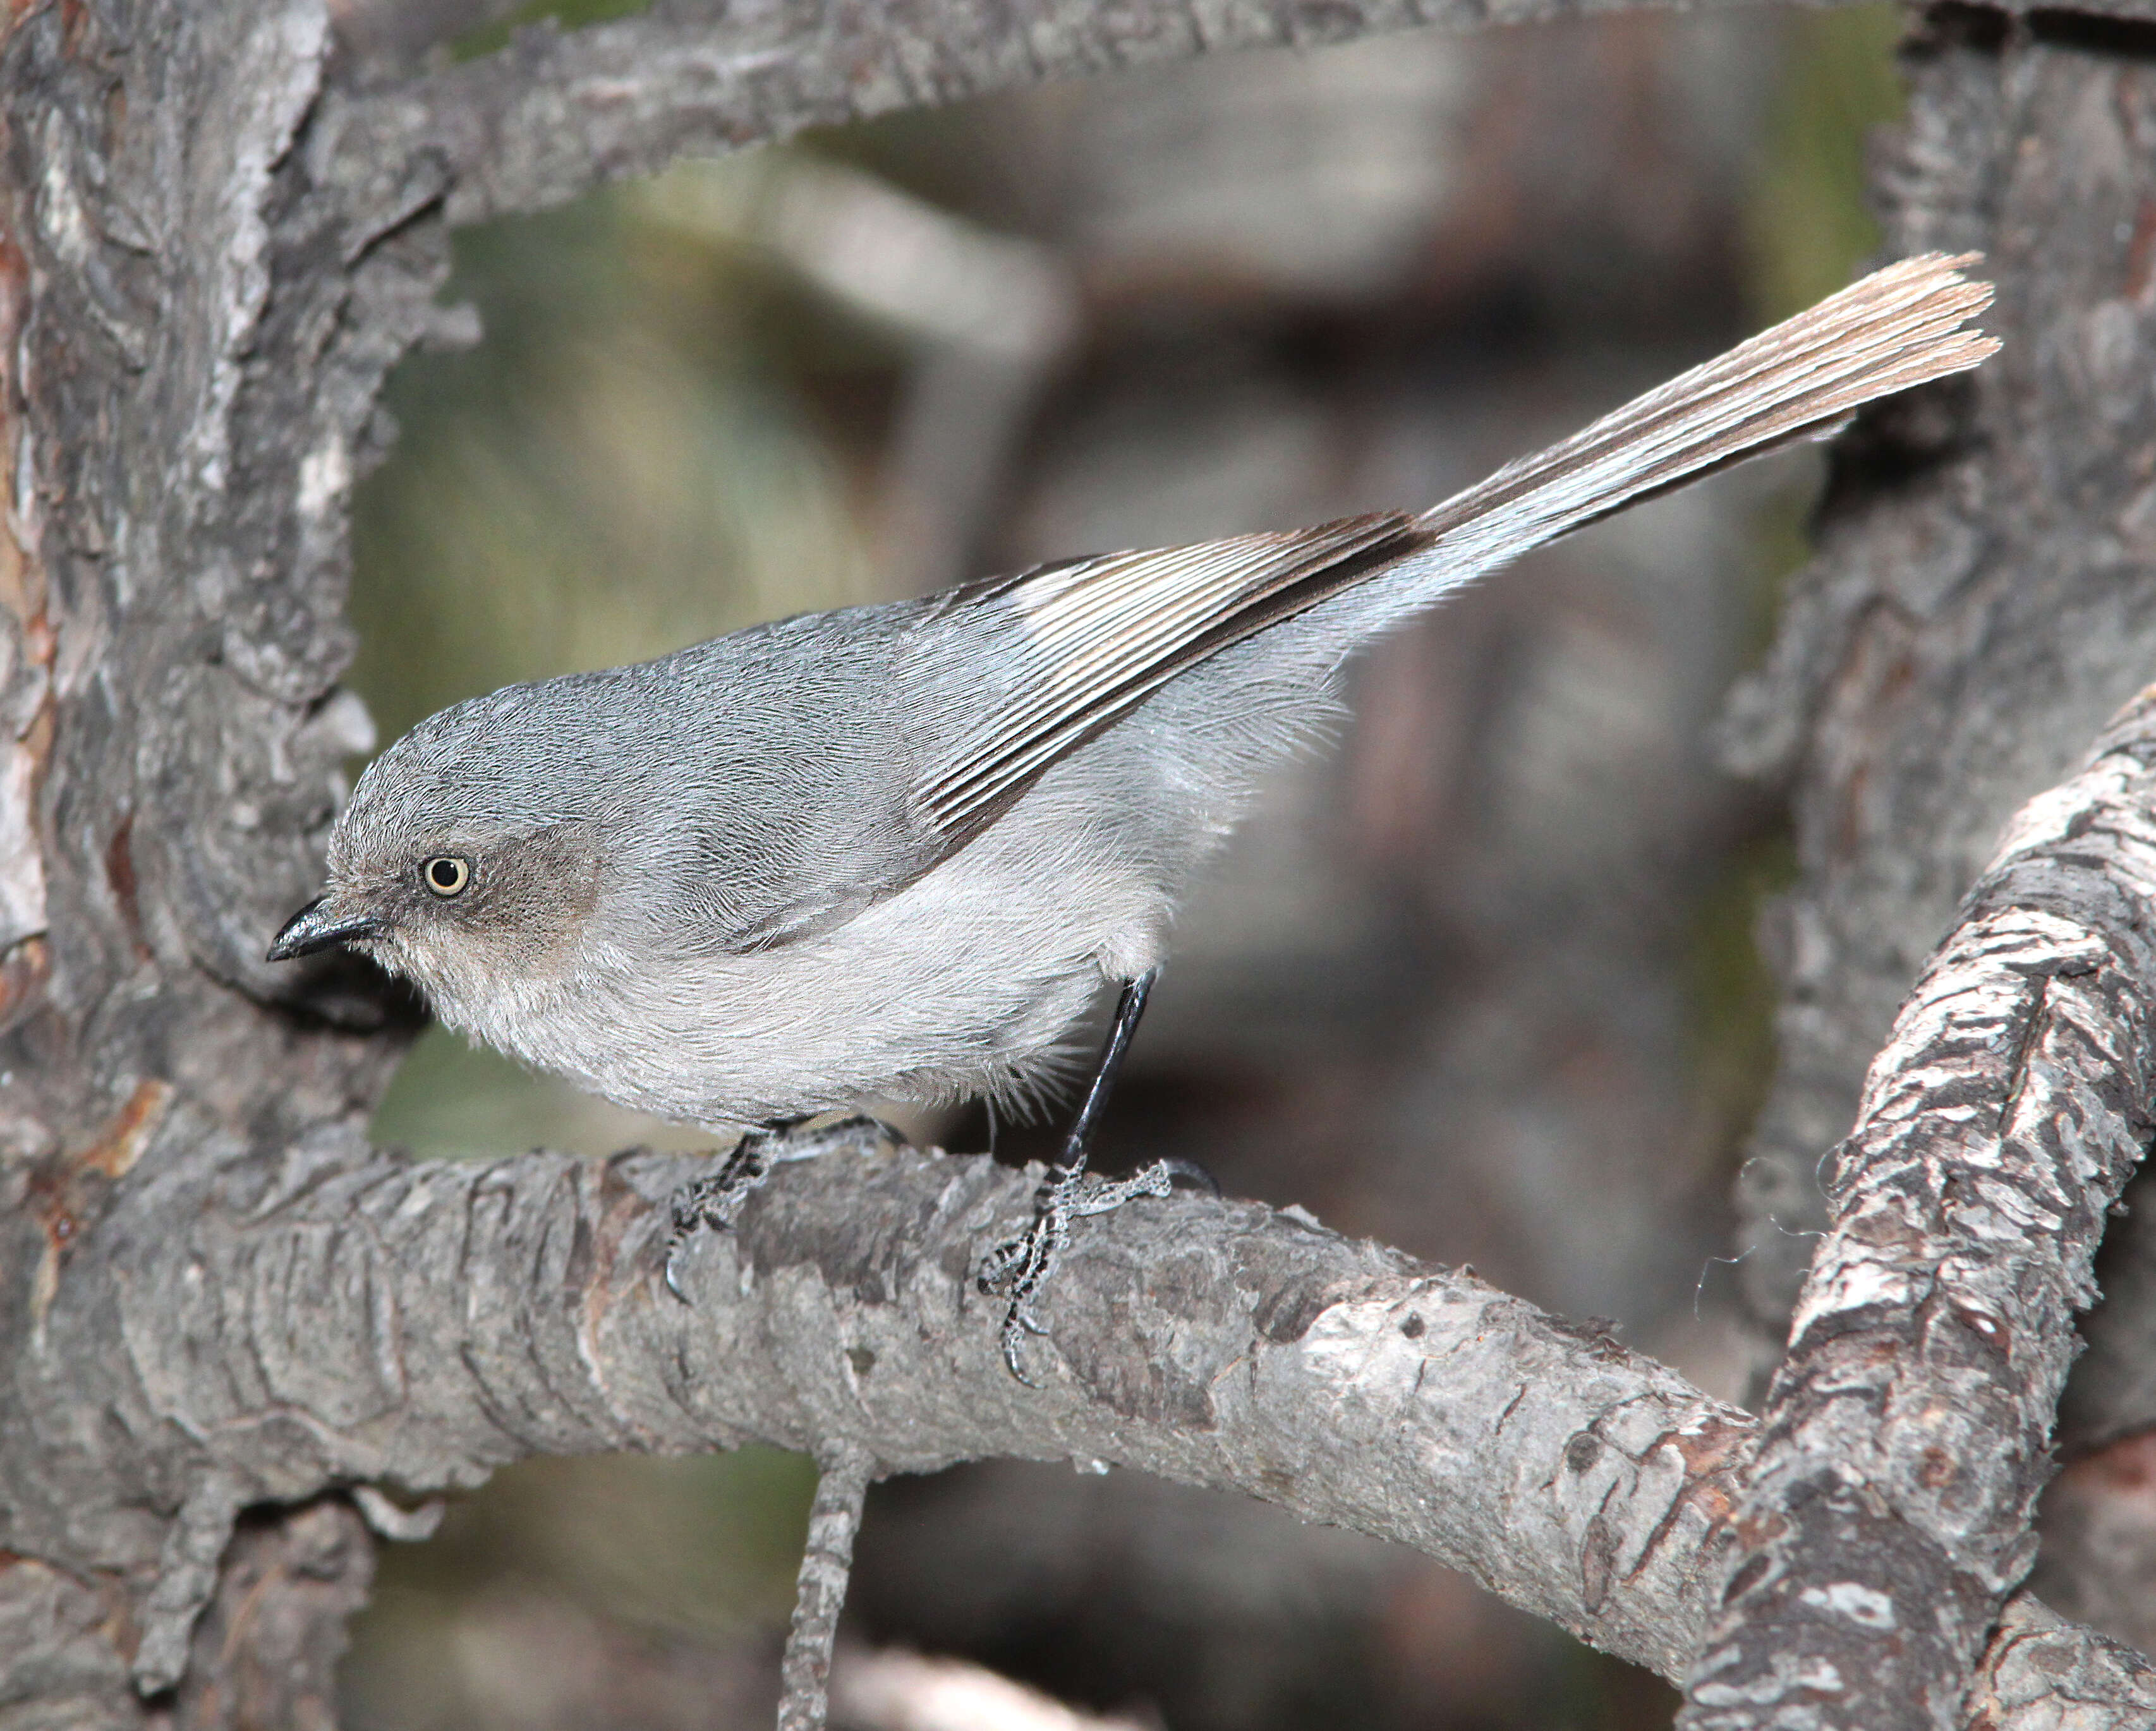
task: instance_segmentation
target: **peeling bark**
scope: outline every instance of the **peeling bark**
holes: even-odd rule
[[[2049,1435],[2076,1339],[2072,1317],[2095,1298],[2092,1268],[2105,1218],[2156,1129],[2156,689],[2124,712],[2084,773],[2024,807],[1909,999],[1872,1068],[1856,1129],[1826,1163],[1830,1229],[1817,1251],[1763,1418],[1762,1442],[1731,1527],[1737,1538],[1723,1614],[1689,1682],[1688,1725],[1915,1727],[1958,1723],[1970,1663],[2034,1555],[2034,1503],[2050,1473]]]
[[[1765,1333],[1779,1339],[1827,1211],[1817,1163],[1854,1117],[1865,1066],[2017,804],[2066,771],[2102,717],[2145,682],[2156,656],[2146,490],[2156,411],[2150,391],[2156,101],[2147,31],[2055,16],[2017,27],[1995,14],[1943,8],[1910,44],[1911,118],[1875,172],[1892,246],[1977,246],[1998,283],[2005,352],[1958,397],[1879,422],[1844,460],[1821,518],[1822,558],[1799,581],[1767,670],[1736,694],[1727,731],[1735,761],[1791,786],[1803,875],[1770,924],[1783,987],[1780,1071],[1742,1182],[1748,1293]],[[2104,1303],[2087,1323],[2097,1349],[2073,1377],[2061,1424],[2061,1446],[2087,1451],[2156,1426],[2156,1344],[2145,1208],[2114,1224]],[[2105,1559],[2071,1539],[2046,1574],[2046,1590],[2078,1608],[2099,1601],[2102,1585],[2156,1569],[2156,1539],[2138,1565],[2115,1552],[2137,1523],[2115,1519]],[[1926,1565],[1987,1575],[1999,1561],[1939,1554]],[[1982,1586],[1964,1611],[1979,1617],[1994,1590]],[[2076,1558],[2102,1577],[2076,1581]],[[2015,1506],[2028,1485],[1995,1491]]]

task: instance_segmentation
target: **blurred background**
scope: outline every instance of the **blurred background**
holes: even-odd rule
[[[388,739],[442,704],[514,680],[641,658],[771,616],[903,594],[1036,560],[1427,504],[1847,279],[1876,241],[1861,195],[1865,133],[1897,112],[1894,11],[1657,15],[1219,59],[916,115],[670,172],[538,218],[463,234],[451,294],[480,314],[478,346],[408,360],[388,394],[403,434],[359,499],[354,682]],[[1354,719],[1334,748],[1286,770],[1187,914],[1102,1145],[1107,1166],[1168,1153],[1201,1160],[1224,1186],[1478,1272],[1557,1312],[1609,1322],[1716,1393],[1742,1400],[1752,1359],[1725,1253],[1733,1164],[1773,1056],[1753,917],[1786,871],[1779,812],[1715,768],[1711,730],[1722,691],[1767,640],[1779,581],[1798,560],[1818,458],[1799,452],[1634,512],[1545,553],[1374,652],[1354,672]],[[865,1730],[918,1723],[927,1654],[968,1661],[1116,1723],[1194,1731],[1607,1731],[1668,1723],[1670,1691],[1505,1608],[1431,1561],[1250,1503],[1119,1474],[996,1462],[877,1488],[862,1542],[836,1716]],[[453,1506],[434,1539],[389,1549],[342,1677],[353,1731],[765,1725],[811,1483],[805,1462],[755,1451],[727,1458],[531,1462]],[[381,1139],[434,1155],[708,1140],[600,1106],[434,1030],[411,1055],[377,1119]],[[1077,1725],[1038,1696],[963,1694],[954,1725]],[[908,1126],[959,1151],[988,1145],[978,1111]],[[1002,1125],[1000,1158],[1045,1157],[1053,1127]],[[572,24],[624,6],[536,8]],[[498,47],[500,23],[439,54]]]

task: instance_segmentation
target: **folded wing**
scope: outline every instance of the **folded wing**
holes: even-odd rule
[[[1018,661],[1002,701],[978,719],[954,750],[933,764],[912,790],[913,807],[956,846],[992,821],[1054,764],[1131,713],[1174,675],[1235,643],[1317,604],[1377,568],[1404,558],[1431,539],[1406,513],[1375,513],[1286,532],[1250,534],[1170,550],[1116,553],[1050,566],[950,592],[951,606],[1004,606],[1014,618]]]

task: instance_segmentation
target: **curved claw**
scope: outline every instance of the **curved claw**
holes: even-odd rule
[[[676,1299],[686,1306],[693,1302],[681,1283],[679,1268],[680,1260],[690,1238],[706,1218],[685,1193],[677,1194],[672,1211],[672,1217],[662,1266],[663,1283]]]
[[[1168,1156],[1157,1162],[1170,1179],[1184,1179],[1217,1198],[1224,1194],[1217,1180],[1206,1167],[1196,1161],[1177,1156]]]
[[[1015,1325],[1014,1319],[1006,1320],[1002,1334],[1002,1354],[1010,1375],[1024,1387],[1037,1390],[1040,1385],[1024,1372],[1019,1354],[1024,1337],[1024,1332]]]
[[[691,1302],[679,1280],[676,1267],[680,1246],[670,1249],[663,1266],[663,1278],[665,1285],[676,1299],[685,1305]]]

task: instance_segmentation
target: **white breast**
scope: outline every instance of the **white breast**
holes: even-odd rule
[[[587,952],[572,971],[577,989],[526,993],[469,1016],[471,1032],[621,1104],[675,1120],[716,1126],[762,1123],[883,1099],[949,1100],[984,1093],[1009,1103],[1037,1091],[1066,1055],[1064,1039],[1106,981],[1125,979],[1158,962],[1168,902],[1146,873],[1083,819],[1055,810],[1059,790],[1045,783],[988,832],[910,886],[829,932],[750,954],[680,956],[660,966]]]

